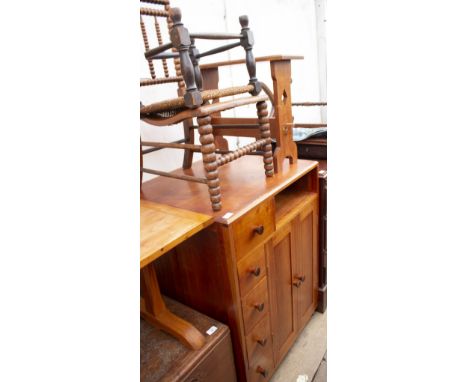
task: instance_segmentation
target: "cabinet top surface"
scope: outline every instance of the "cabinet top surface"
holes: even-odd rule
[[[140,269],[159,257],[208,225],[212,223],[214,217],[206,215],[144,200],[140,200]]]
[[[262,156],[248,155],[218,168],[220,181],[222,210],[216,212],[212,211],[208,191],[206,184],[191,182],[165,177],[158,177],[142,184],[141,199],[159,203],[207,215],[213,217],[215,221],[225,224],[230,224],[253,207],[270,197],[276,194],[318,166],[318,161],[299,160],[294,164],[289,164],[285,161],[283,167],[283,171],[269,178],[265,177]],[[176,174],[184,174],[204,177],[203,163],[199,162],[194,162],[191,169],[184,170],[180,169],[172,172]]]

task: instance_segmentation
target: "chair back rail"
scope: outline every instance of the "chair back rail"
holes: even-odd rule
[[[169,0],[140,0],[140,26],[145,53],[146,54],[153,49],[163,47],[171,43],[169,37],[174,24],[169,16],[170,4]],[[183,94],[185,86],[183,79],[180,62],[178,55],[162,59],[159,65],[162,69],[159,74],[156,61],[154,58],[147,58],[148,67],[151,78],[141,79],[140,86],[146,86],[157,85],[167,83],[176,83],[178,88],[178,95]],[[177,53],[176,49],[172,47],[172,53]]]

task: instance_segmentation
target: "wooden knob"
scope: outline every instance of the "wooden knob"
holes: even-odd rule
[[[297,280],[293,282],[293,285],[298,288],[300,287],[301,283],[301,281],[299,280]]]
[[[259,267],[255,267],[254,269],[250,269],[252,270],[250,271],[253,275],[257,277],[259,276],[261,272],[261,268]]]
[[[268,375],[268,371],[262,367],[261,366],[257,366],[256,372],[260,374],[264,377],[266,378]]]
[[[266,345],[267,341],[267,339],[265,338],[261,339],[258,339],[257,342],[259,344],[263,347]]]
[[[259,303],[261,304],[255,304],[255,308],[260,312],[262,312],[264,309],[264,303]]]
[[[262,235],[264,232],[264,226],[262,225],[259,226],[254,228],[254,232],[258,234],[258,235]]]
[[[305,276],[304,275],[302,276],[295,276],[295,278],[302,282],[306,281],[305,280]]]

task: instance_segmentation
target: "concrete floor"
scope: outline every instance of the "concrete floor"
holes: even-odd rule
[[[314,377],[313,382],[326,382],[327,380],[327,365],[326,352],[321,362],[317,371]]]
[[[326,374],[327,326],[327,311],[323,314],[316,312],[306,326],[273,376],[270,382],[326,382]]]

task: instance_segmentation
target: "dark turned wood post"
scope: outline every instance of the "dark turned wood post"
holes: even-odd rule
[[[256,104],[260,131],[262,139],[268,139],[268,143],[263,146],[263,157],[265,173],[266,177],[272,177],[274,173],[273,168],[273,157],[271,141],[268,113],[267,105],[266,101],[261,101]]]
[[[184,97],[185,105],[190,108],[196,108],[202,104],[202,97],[196,85],[194,69],[192,63],[189,52],[191,41],[188,30],[184,27],[181,21],[181,12],[179,8],[171,8],[169,13],[173,24],[170,34],[171,41],[179,53],[179,59],[180,59],[182,75],[186,86],[186,90]]]
[[[239,17],[239,21],[242,27],[241,32],[242,37],[240,41],[241,45],[244,49],[246,53],[246,64],[250,79],[248,84],[251,84],[255,87],[251,93],[253,95],[258,95],[261,91],[261,86],[256,77],[256,64],[254,56],[252,50],[254,44],[254,40],[253,33],[248,26],[249,22],[247,14]]]
[[[198,131],[200,135],[199,139],[201,144],[201,150],[208,188],[213,211],[217,211],[221,210],[221,201],[218,170],[215,151],[216,149],[214,142],[213,128],[211,124],[211,118],[208,114],[207,116],[202,116],[197,118],[198,126]]]
[[[199,65],[199,60],[196,56],[200,53],[199,52],[195,45],[195,40],[193,39],[192,38],[189,53],[190,57],[194,70],[195,79],[196,85],[199,91],[203,91],[203,83],[201,71]]]

